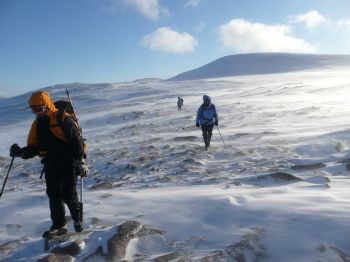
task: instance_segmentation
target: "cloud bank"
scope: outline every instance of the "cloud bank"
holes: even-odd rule
[[[235,49],[241,52],[289,52],[312,53],[317,51],[316,47],[302,39],[297,38],[292,36],[290,28],[288,25],[268,25],[260,23],[254,23],[241,19],[234,19],[218,27],[219,42],[225,47]]]
[[[197,45],[197,41],[194,37],[189,34],[185,32],[181,33],[175,31],[168,27],[161,27],[155,31],[143,37],[141,44],[151,49],[152,50],[166,53],[170,53],[181,54],[193,52],[196,45]]]

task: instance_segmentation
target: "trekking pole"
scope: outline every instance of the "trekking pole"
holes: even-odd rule
[[[42,179],[45,169],[43,166],[41,173],[40,178],[41,179]]]
[[[225,147],[226,147],[226,145],[224,141],[218,126],[217,127],[218,131],[222,141]]]
[[[80,213],[81,211],[80,215],[82,216],[80,216],[83,221],[83,177],[81,177],[80,186]]]
[[[79,204],[80,214],[81,219],[83,220],[83,178],[81,175],[80,192],[80,200]],[[68,97],[70,103],[72,107],[73,115],[73,116],[78,124],[78,120],[75,113],[71,97],[70,96],[68,89],[66,87],[66,93]],[[79,132],[81,136],[82,137],[83,137],[81,128],[79,126]]]
[[[10,164],[8,170],[7,174],[4,181],[0,195],[0,199],[2,195],[7,181],[8,177],[14,161],[15,157],[16,156],[13,156]]]

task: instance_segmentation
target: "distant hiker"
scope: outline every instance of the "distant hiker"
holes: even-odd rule
[[[184,99],[182,97],[178,97],[177,105],[178,107],[178,111],[181,111],[182,105],[183,107]]]
[[[61,235],[67,232],[64,203],[68,206],[74,225],[75,231],[80,233],[83,229],[83,218],[80,210],[79,201],[76,189],[78,175],[84,177],[88,175],[88,169],[85,163],[84,142],[78,128],[77,124],[70,114],[57,109],[50,97],[47,91],[40,91],[32,94],[28,101],[29,106],[36,117],[31,127],[27,142],[27,146],[20,148],[17,144],[13,144],[10,149],[10,156],[15,157],[21,157],[24,159],[32,158],[37,155],[42,158],[42,162],[44,165],[46,185],[46,193],[49,198],[50,213],[52,224],[49,230],[44,232],[43,237],[49,237],[57,235]]]
[[[206,150],[210,147],[210,143],[212,134],[213,127],[214,125],[218,126],[218,116],[216,110],[215,105],[211,103],[211,99],[208,95],[204,95],[203,98],[203,103],[199,108],[197,112],[196,125],[197,127],[201,127],[202,131],[203,138],[205,145]]]

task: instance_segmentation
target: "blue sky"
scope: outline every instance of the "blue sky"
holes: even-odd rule
[[[128,81],[147,77],[168,78],[184,71],[196,68],[223,56],[240,53],[261,52],[329,53],[336,54],[350,54],[350,1],[346,0],[0,0],[0,95],[14,95],[51,85],[75,82],[91,83]]]

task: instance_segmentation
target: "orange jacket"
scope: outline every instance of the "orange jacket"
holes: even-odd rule
[[[55,106],[47,91],[39,91],[32,94],[28,101],[29,106],[46,106],[47,110],[48,110],[46,114],[50,120],[50,130],[56,137],[65,142],[67,142],[63,131],[60,127],[57,122],[57,118],[58,110]],[[39,149],[37,126],[37,119],[35,119],[31,127],[28,137],[27,142],[28,146],[32,146],[39,151],[40,155],[44,155],[47,153],[40,148]],[[62,117],[62,123],[65,118],[70,114],[64,113]]]

